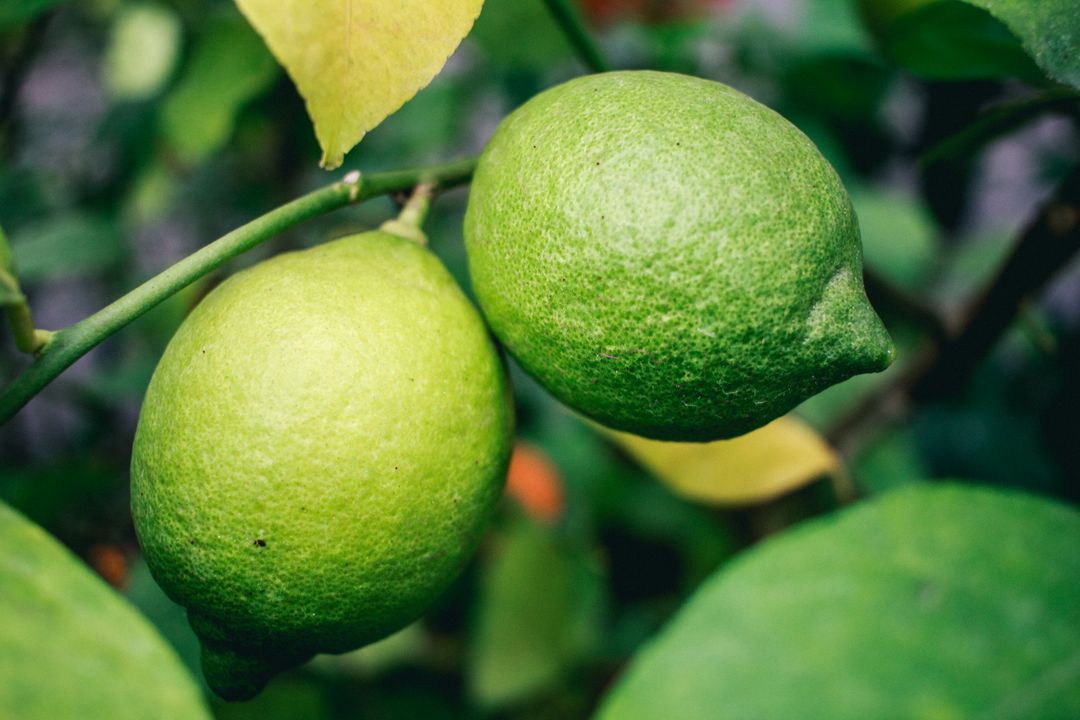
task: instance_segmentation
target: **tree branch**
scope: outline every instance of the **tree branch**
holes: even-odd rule
[[[991,350],[1013,321],[1030,295],[1040,289],[1080,248],[1080,166],[1068,175],[1052,198],[1041,207],[1023,232],[1012,253],[996,275],[968,307],[956,332],[934,343],[911,362],[905,372],[886,388],[869,396],[827,433],[830,440],[848,454],[855,441],[873,421],[898,417],[908,410],[912,402],[925,403],[959,392],[978,364]]]
[[[604,54],[587,28],[578,10],[573,4],[573,0],[544,0],[550,12],[574,49],[582,63],[593,72],[598,73],[611,71],[613,67]]]
[[[67,328],[57,331],[32,365],[14,379],[0,394],[0,425],[5,423],[36,394],[68,367],[98,344],[173,294],[237,256],[285,230],[313,217],[378,196],[408,189],[427,182],[443,188],[467,182],[475,168],[476,160],[471,158],[440,166],[375,174],[362,178],[359,172],[350,173],[342,180],[310,193],[277,208],[210,243],[91,316]]]
[[[25,77],[36,55],[43,45],[43,38],[52,14],[46,13],[31,23],[20,35],[15,46],[10,54],[6,65],[0,73],[0,156],[8,156],[15,145],[13,137],[15,133],[15,103]]]
[[[1047,283],[1080,247],[1080,168],[1075,168],[1052,198],[1041,209],[1023,233],[1015,248],[996,276],[965,313],[959,332],[940,345],[933,362],[911,387],[913,399],[926,401],[958,392],[977,365],[1012,323],[1026,298]]]

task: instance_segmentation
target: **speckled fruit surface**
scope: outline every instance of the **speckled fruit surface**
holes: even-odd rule
[[[203,667],[209,684],[224,697],[237,700],[256,694],[274,673],[320,652],[344,652],[385,636],[420,616],[454,578],[473,551],[503,484],[511,446],[512,414],[504,368],[479,315],[437,259],[422,246],[383,232],[370,232],[268,260],[225,281],[197,307],[172,339],[152,379],[140,416],[132,460],[132,509],[138,535],[154,576],[171,597],[188,609],[190,622],[203,643]]]
[[[885,369],[894,355],[891,339],[865,297],[861,275],[861,245],[854,211],[839,178],[808,138],[778,114],[737,91],[715,82],[667,73],[636,71],[586,76],[558,86],[529,101],[503,122],[483,153],[472,187],[465,228],[473,285],[492,330],[527,371],[563,402],[607,426],[658,439],[703,441],[743,434],[786,412],[802,400],[851,375]]]

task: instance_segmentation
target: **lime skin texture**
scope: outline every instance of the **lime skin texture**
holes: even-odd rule
[[[417,243],[378,230],[276,257],[229,278],[202,301],[173,337],[152,378],[139,419],[132,459],[132,510],[138,536],[155,579],[174,600],[187,608],[189,621],[203,644],[203,671],[211,687],[225,699],[245,699],[257,694],[273,675],[320,652],[345,652],[382,638],[418,618],[457,575],[474,550],[503,485],[512,442],[512,409],[504,365],[480,316],[435,256]]]
[[[522,366],[561,401],[606,426],[661,440],[705,441],[736,436],[761,426],[816,393],[855,374],[883,370],[895,355],[889,335],[867,300],[862,285],[861,244],[854,210],[837,174],[805,135],[775,112],[723,84],[669,73],[633,71],[584,76],[539,94],[505,119],[484,151],[472,187],[464,228],[473,286],[492,330]]]

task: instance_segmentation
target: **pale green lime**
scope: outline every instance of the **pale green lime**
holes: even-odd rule
[[[385,232],[371,232],[268,260],[227,280],[198,306],[173,338],[155,373],[140,416],[132,463],[132,506],[137,532],[156,580],[188,611],[191,624],[203,642],[203,667],[210,685],[224,697],[236,699],[254,695],[275,672],[321,652],[344,652],[385,636],[419,617],[456,575],[471,554],[501,488],[510,451],[512,415],[504,369],[480,317],[436,258],[421,246]]]

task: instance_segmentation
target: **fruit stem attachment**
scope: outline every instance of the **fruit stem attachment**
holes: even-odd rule
[[[428,241],[421,227],[429,211],[436,187],[433,182],[424,182],[417,185],[402,208],[397,218],[384,222],[380,229],[386,232],[397,235],[426,246]]]
[[[611,71],[613,67],[601,50],[598,44],[589,31],[576,6],[569,0],[544,0],[551,14],[584,65],[592,71],[598,73]]]
[[[19,299],[13,301],[5,308],[7,318],[11,327],[17,349],[25,353],[36,355],[40,353],[46,348],[53,337],[53,332],[34,327],[30,307],[25,297],[20,294]]]
[[[16,347],[24,353],[38,354],[49,342],[53,334],[48,331],[35,328],[28,300],[22,292],[15,269],[12,251],[4,233],[0,228],[0,308],[4,309],[11,328]]]
[[[382,195],[408,190],[422,184],[445,188],[469,182],[476,165],[476,157],[440,165],[360,176],[355,170],[338,181],[293,200],[230,232],[173,265],[91,316],[41,339],[46,344],[38,352],[35,361],[0,392],[0,425],[5,423],[32,398],[69,366],[107,338],[164,300],[243,252],[308,219]],[[25,327],[33,325],[25,318],[18,318],[18,333],[25,335]]]

